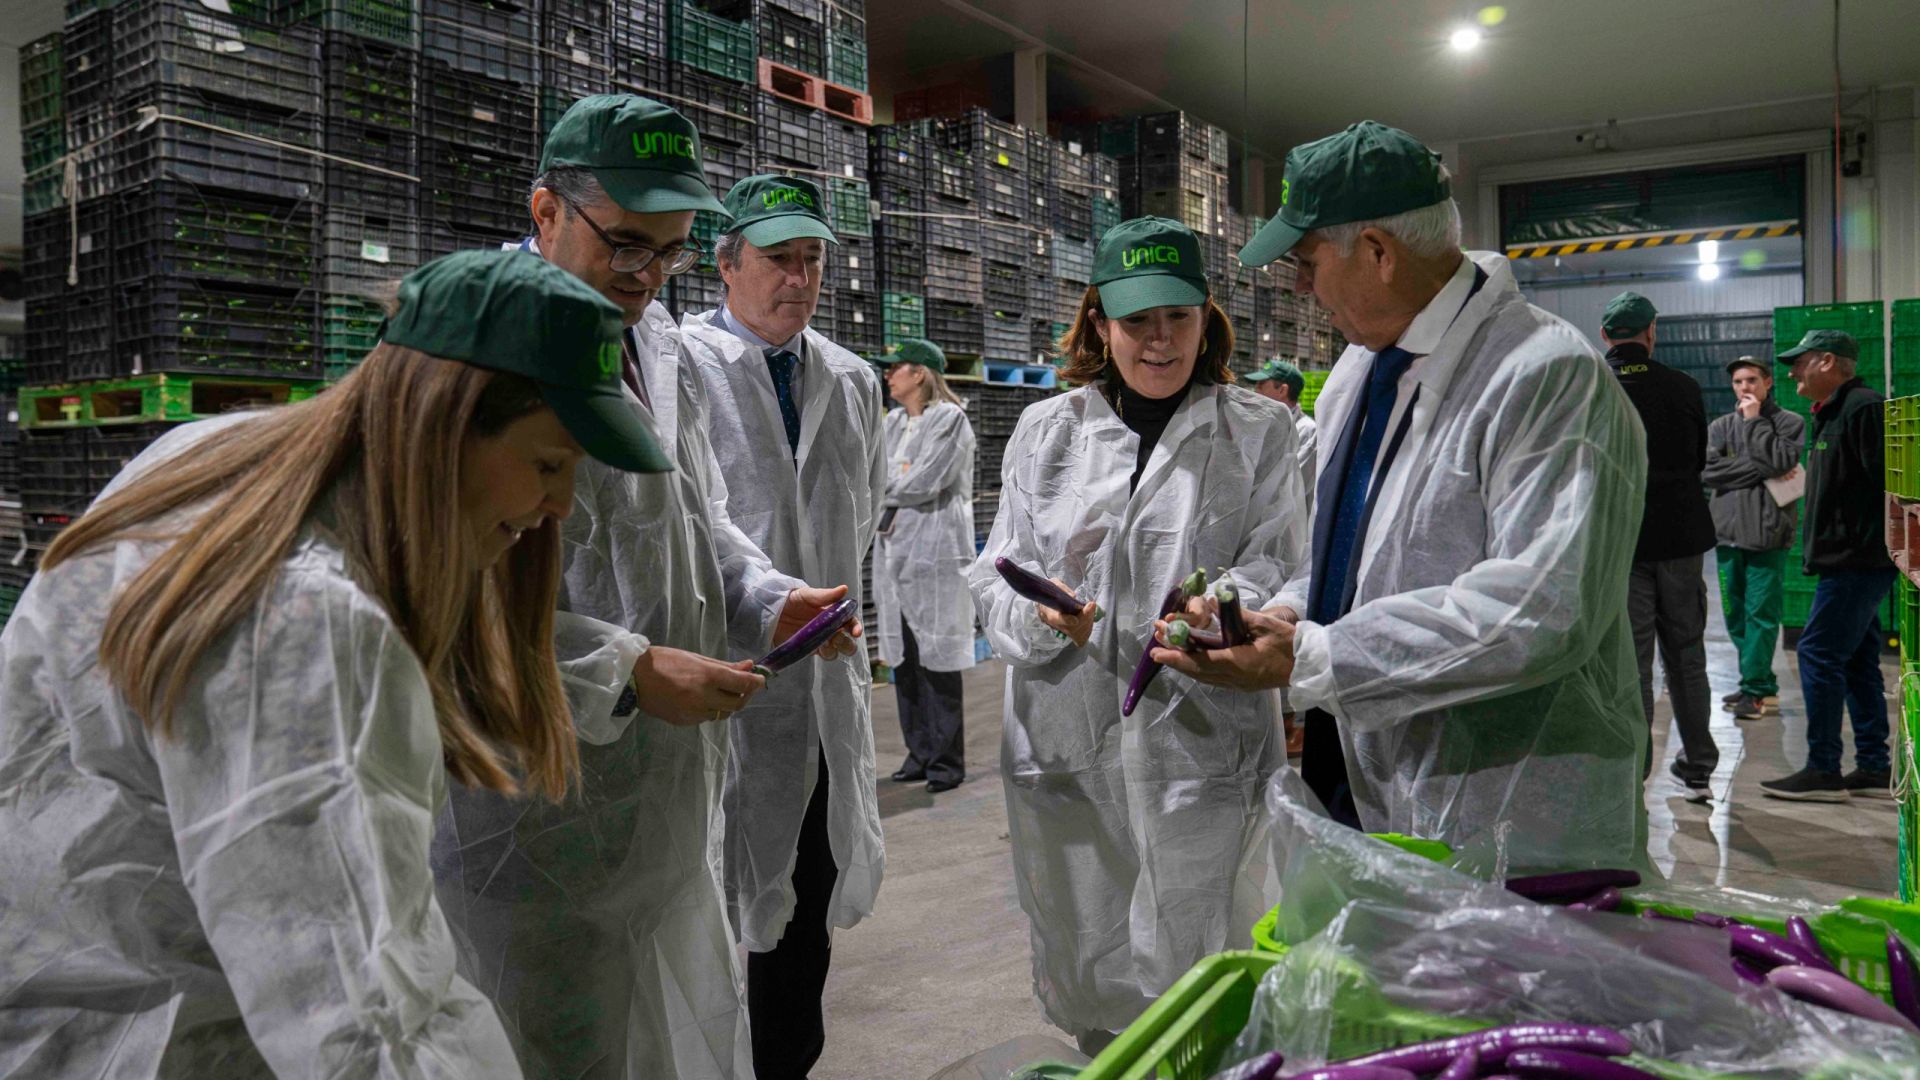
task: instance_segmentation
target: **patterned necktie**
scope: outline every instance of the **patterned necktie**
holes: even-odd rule
[[[1416,356],[1396,346],[1376,355],[1364,397],[1355,412],[1363,422],[1344,474],[1338,481],[1339,498],[1323,564],[1316,569],[1312,620],[1325,625],[1344,615],[1355,548],[1361,540],[1360,530],[1377,459],[1385,438],[1385,430],[1396,402],[1398,382]],[[1330,495],[1331,475],[1320,493]]]
[[[800,418],[793,391],[793,374],[799,359],[794,353],[785,350],[769,348],[765,353],[791,452],[796,455],[800,430]]]

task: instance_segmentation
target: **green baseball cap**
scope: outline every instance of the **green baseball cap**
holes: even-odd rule
[[[1284,164],[1280,210],[1239,253],[1241,263],[1250,267],[1265,265],[1287,254],[1310,230],[1336,225],[1374,220],[1437,204],[1450,197],[1450,183],[1440,171],[1440,156],[1403,131],[1371,121],[1361,121],[1341,132],[1291,149]]]
[[[621,379],[623,318],[619,308],[570,273],[529,252],[517,250],[467,250],[443,257],[413,271],[400,281],[398,310],[380,325],[380,340],[434,357],[525,377],[536,383],[547,405],[588,454],[609,466],[629,472],[658,473],[675,469],[623,392]]]
[[[1091,284],[1098,287],[1102,310],[1108,318],[1120,318],[1154,307],[1204,305],[1208,298],[1208,283],[1199,239],[1187,226],[1169,219],[1149,216],[1127,220],[1111,227],[1101,239],[1096,250]]]
[[[638,214],[692,211],[725,212],[707,185],[699,136],[693,124],[673,108],[651,99],[629,94],[601,94],[580,99],[562,115],[545,142],[538,169],[543,173],[554,167],[578,167],[590,171],[611,199],[624,209]]]
[[[1247,378],[1250,384],[1268,381],[1279,381],[1291,384],[1295,382],[1305,382],[1299,371],[1293,364],[1276,359],[1270,359],[1250,373]]]
[[[1658,314],[1652,302],[1642,295],[1632,291],[1626,291],[1613,298],[1604,309],[1601,321],[1602,330],[1610,338],[1616,339],[1635,336],[1653,324]]]
[[[826,217],[826,204],[819,187],[807,180],[786,175],[764,174],[749,177],[735,184],[725,198],[725,208],[734,220],[728,231],[740,231],[748,243],[759,248],[770,248],[797,238],[816,238],[838,244]]]
[[[895,352],[882,356],[877,362],[884,367],[899,363],[917,364],[939,373],[945,374],[947,363],[944,352],[936,343],[923,339],[905,339],[900,342]]]
[[[1809,352],[1823,352],[1857,360],[1859,352],[1858,341],[1850,334],[1840,330],[1820,329],[1808,331],[1796,346],[1777,355],[1777,362],[1790,365],[1797,357]]]

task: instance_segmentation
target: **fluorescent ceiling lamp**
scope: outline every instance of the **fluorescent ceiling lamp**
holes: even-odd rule
[[[1704,264],[1716,262],[1720,246],[1718,241],[1709,240],[1702,242],[1699,246],[1699,261]]]
[[[1449,39],[1451,47],[1457,52],[1468,52],[1478,47],[1482,40],[1482,34],[1478,29],[1471,27],[1462,27],[1453,31]]]
[[[1697,270],[1697,277],[1704,282],[1711,282],[1717,280],[1721,275],[1721,268],[1715,263],[1702,263]]]

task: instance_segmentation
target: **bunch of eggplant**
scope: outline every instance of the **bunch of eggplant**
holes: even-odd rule
[[[1217,629],[1196,628],[1187,621],[1186,609],[1190,601],[1208,595],[1207,575],[1203,569],[1198,569],[1169,590],[1154,621],[1167,621],[1165,643],[1169,648],[1185,651],[1203,651],[1237,647],[1251,640],[1244,613],[1231,579],[1223,577],[1213,588],[1212,593],[1217,605]],[[1151,660],[1155,644],[1153,627],[1149,625],[1147,642],[1129,684],[1121,712],[1129,717],[1163,665]]]
[[[1652,1074],[1614,1059],[1633,1053],[1627,1036],[1604,1026],[1564,1023],[1522,1023],[1399,1047],[1303,1071],[1285,1072],[1283,1055],[1276,1051],[1245,1061],[1215,1075],[1214,1080],[1464,1080],[1487,1077],[1562,1078],[1569,1080],[1659,1080]]]

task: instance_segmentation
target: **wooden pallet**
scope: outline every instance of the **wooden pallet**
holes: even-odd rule
[[[295,402],[312,397],[322,386],[317,381],[208,374],[154,373],[136,376],[20,389],[18,403],[21,429],[89,427],[203,419],[240,408]]]
[[[874,123],[871,94],[832,83],[818,76],[760,57],[759,62],[759,82],[761,89],[781,99],[831,114],[842,119],[869,126]]]

